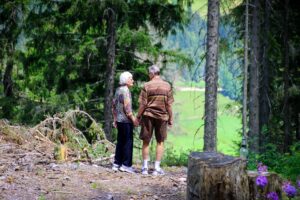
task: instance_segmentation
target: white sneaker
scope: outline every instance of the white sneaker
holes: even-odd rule
[[[124,165],[122,165],[119,169],[120,171],[134,174],[135,172],[135,171],[132,167],[128,167]]]
[[[159,169],[155,169],[152,173],[152,175],[156,176],[159,175],[164,175],[165,174],[163,170],[160,168]]]
[[[142,168],[142,172],[140,172],[144,175],[148,175],[148,168]]]
[[[112,170],[114,171],[118,171],[120,167],[120,165],[114,164],[113,163]]]

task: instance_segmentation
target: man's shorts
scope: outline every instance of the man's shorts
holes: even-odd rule
[[[144,141],[150,142],[153,134],[153,130],[154,128],[155,132],[156,141],[160,143],[160,142],[164,142],[164,141],[167,137],[167,128],[168,122],[163,120],[150,117],[146,116],[142,116],[141,123],[141,128],[140,139]]]

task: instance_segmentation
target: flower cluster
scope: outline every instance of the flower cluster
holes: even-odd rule
[[[258,176],[256,179],[256,185],[262,188],[264,188],[268,183],[267,177],[263,176]]]
[[[256,185],[258,186],[259,190],[259,192],[263,192],[263,188],[268,184],[268,180],[266,176],[263,175],[267,172],[268,172],[268,167],[262,163],[260,161],[257,166],[257,170],[259,174],[259,175],[256,179]],[[282,188],[283,191],[289,199],[290,199],[294,198],[297,194],[297,190],[296,188],[297,186],[300,190],[300,180],[299,178],[296,182],[296,187],[291,184],[291,182],[287,181],[283,183]],[[275,192],[269,192],[266,196],[262,196],[262,194],[258,194],[260,200],[260,197],[266,198],[268,200],[279,200],[279,197],[277,193]]]
[[[271,192],[267,194],[267,199],[270,200],[279,200],[279,198],[276,192]]]
[[[257,170],[260,174],[268,171],[268,167],[266,165],[262,165],[264,164],[260,162],[257,167]]]
[[[267,166],[260,162],[257,166],[257,170],[260,175],[256,178],[256,185],[261,188],[264,188],[268,183],[267,177],[266,177],[261,174],[267,172]]]
[[[297,192],[296,188],[292,185],[291,184],[290,182],[284,182],[283,186],[282,187],[283,190],[286,194],[288,198],[293,198],[295,197]]]

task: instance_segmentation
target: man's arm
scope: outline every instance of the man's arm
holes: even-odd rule
[[[172,104],[174,101],[172,89],[170,89],[170,91],[168,93],[167,99],[168,98],[166,107],[169,117],[168,123],[171,127],[173,124],[173,115],[172,108]]]
[[[147,93],[144,87],[141,91],[140,95],[139,96],[139,107],[137,117],[138,120],[140,120],[146,108],[147,102]]]

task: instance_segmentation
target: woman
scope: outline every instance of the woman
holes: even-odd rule
[[[118,128],[117,142],[115,156],[115,160],[112,169],[116,171],[118,170],[130,173],[134,173],[132,166],[133,139],[133,125],[136,126],[138,125],[138,121],[134,116],[132,112],[132,101],[131,94],[129,90],[133,85],[134,81],[131,72],[124,72],[119,76],[119,81],[120,87],[117,88],[113,101],[113,105],[114,127]]]

